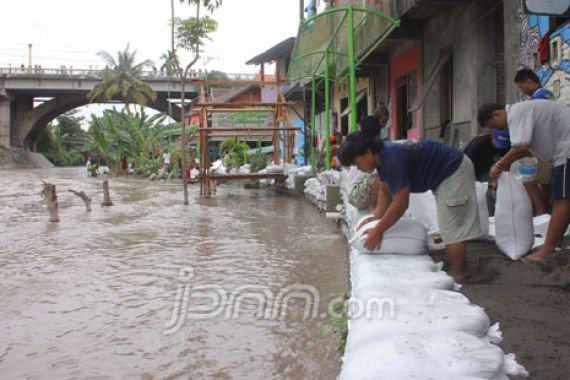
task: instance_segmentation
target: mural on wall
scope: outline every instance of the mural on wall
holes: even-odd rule
[[[522,9],[519,9],[519,14],[521,25],[521,36],[520,57],[519,61],[520,67],[529,67],[536,71],[541,81],[542,85],[552,91],[557,99],[568,106],[570,106],[570,23],[563,25],[552,31],[550,29],[550,18],[547,16],[527,15],[523,13]],[[548,54],[539,52],[539,47],[543,39]]]

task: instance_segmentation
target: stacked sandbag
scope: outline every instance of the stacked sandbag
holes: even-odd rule
[[[503,172],[499,177],[498,182],[496,208],[494,220],[495,230],[495,240],[498,247],[505,255],[514,260],[521,258],[529,252],[533,245],[534,239],[533,216],[533,210],[531,201],[520,179],[507,172]]]
[[[350,256],[350,265],[352,292],[349,304],[349,328],[340,380],[381,379],[507,379],[507,375],[526,375],[525,369],[518,365],[512,356],[506,356],[496,344],[502,340],[498,325],[491,326],[488,316],[481,307],[471,304],[465,296],[457,292],[458,286],[442,269],[442,264],[433,262],[426,254],[427,228],[417,220],[402,219],[384,233],[384,239],[379,250],[370,254],[362,248],[363,231],[375,225],[371,223],[353,232]],[[359,225],[360,221],[348,220],[349,225]]]
[[[351,239],[350,243],[352,247],[362,252],[368,253],[412,255],[423,254],[427,253],[427,230],[422,224],[416,221],[408,219],[401,219],[390,228],[384,232],[382,243],[380,249],[376,249],[371,251],[364,247],[364,242],[368,236],[364,234],[367,230],[375,227],[380,221],[374,221],[366,224],[355,232],[355,236]]]

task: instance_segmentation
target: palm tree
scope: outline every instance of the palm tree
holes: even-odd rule
[[[124,100],[127,113],[131,114],[129,105],[133,103],[137,104],[146,105],[148,101],[156,101],[156,94],[149,86],[140,79],[143,67],[153,65],[152,61],[148,60],[135,64],[136,51],[130,52],[128,44],[126,49],[117,53],[117,60],[105,51],[101,51],[97,54],[105,60],[107,65],[104,73],[102,82],[96,85],[87,95],[88,99],[92,101],[98,98],[106,100],[110,100],[115,97],[119,97]]]

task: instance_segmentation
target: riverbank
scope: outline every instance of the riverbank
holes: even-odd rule
[[[37,168],[52,168],[55,166],[50,162],[40,153],[36,153],[28,151],[22,148],[7,148],[0,145],[0,169],[14,169]]]

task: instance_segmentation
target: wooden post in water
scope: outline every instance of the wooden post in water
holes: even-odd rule
[[[92,199],[83,192],[84,191],[78,192],[74,190],[70,189],[68,191],[76,195],[81,198],[84,202],[86,207],[86,211],[89,212],[91,212],[92,211],[91,206]]]
[[[58,222],[60,221],[58,213],[58,203],[56,191],[56,186],[49,183],[43,182],[43,189],[41,194],[45,202],[49,212],[50,216],[50,222]]]
[[[104,180],[103,183],[104,196],[104,200],[102,204],[102,206],[113,206],[113,203],[110,198],[109,185],[108,180]]]

